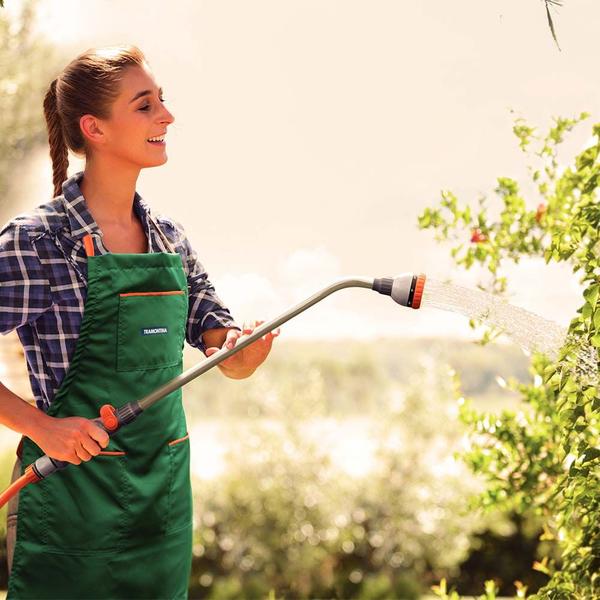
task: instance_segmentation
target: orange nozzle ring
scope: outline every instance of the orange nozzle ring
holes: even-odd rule
[[[426,279],[426,275],[422,273],[417,278],[411,307],[414,309],[418,309],[420,306],[424,289]]]

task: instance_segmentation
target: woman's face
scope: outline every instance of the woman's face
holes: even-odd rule
[[[133,66],[126,69],[121,82],[120,92],[112,107],[111,119],[105,120],[99,119],[86,115],[81,118],[81,126],[87,133],[86,137],[94,152],[114,161],[126,163],[141,168],[161,165],[167,161],[166,140],[161,142],[149,142],[149,138],[164,137],[168,126],[174,122],[174,117],[164,105],[162,91],[156,83],[148,66]]]

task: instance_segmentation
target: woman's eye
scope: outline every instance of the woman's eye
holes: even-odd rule
[[[141,109],[138,110],[147,111],[150,106],[149,104],[139,108]],[[160,102],[164,102],[165,101],[164,98],[159,98]]]

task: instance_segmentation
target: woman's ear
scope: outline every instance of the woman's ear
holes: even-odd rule
[[[101,143],[104,141],[105,137],[104,133],[97,118],[92,115],[87,114],[82,116],[79,122],[82,133],[86,140],[93,143]]]

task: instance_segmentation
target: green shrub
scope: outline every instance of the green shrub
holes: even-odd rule
[[[541,599],[591,599],[600,597],[600,455],[598,374],[599,368],[597,349],[600,345],[600,204],[598,196],[600,123],[592,128],[594,143],[577,155],[565,169],[559,166],[557,152],[565,134],[588,116],[584,113],[577,119],[558,118],[546,136],[538,137],[535,129],[518,119],[513,130],[525,153],[534,142],[539,166],[530,166],[531,182],[539,199],[527,203],[517,182],[509,177],[500,177],[495,191],[500,209],[498,217],[492,217],[483,197],[476,213],[470,205],[461,205],[454,193],[442,192],[441,208],[426,209],[419,219],[421,227],[434,229],[441,240],[459,239],[451,251],[456,263],[468,269],[475,265],[483,266],[492,277],[487,289],[503,294],[507,281],[500,271],[505,262],[518,262],[521,257],[543,257],[546,261],[567,262],[584,286],[581,306],[571,321],[567,338],[555,362],[537,354],[532,358],[533,383],[510,385],[522,395],[522,407],[516,411],[503,411],[500,415],[482,413],[464,403],[461,417],[472,429],[472,448],[464,457],[473,470],[486,476],[488,484],[480,499],[481,506],[534,514],[543,519],[545,540],[557,540],[561,548],[560,562],[549,557],[531,566],[548,575],[550,581],[534,597]]]

